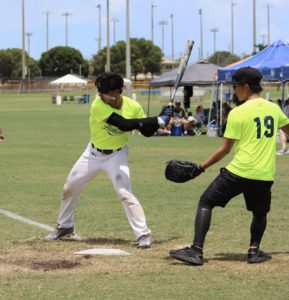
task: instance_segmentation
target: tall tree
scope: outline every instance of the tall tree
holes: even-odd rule
[[[162,51],[159,47],[154,45],[150,40],[146,40],[142,38],[140,39],[132,39],[132,42],[135,43],[137,48],[138,48],[140,57],[138,58],[141,58],[144,66],[144,72],[147,73],[149,72],[153,74],[159,74],[161,70],[161,61],[163,56],[163,52]]]
[[[62,76],[71,73],[79,74],[80,70],[83,76],[88,76],[88,69],[89,71],[88,63],[83,57],[81,53],[76,49],[69,47],[58,46],[53,48],[46,52],[42,53],[39,63],[43,76]]]
[[[22,76],[22,50],[17,48],[8,48],[10,49],[0,50],[0,77],[5,78],[18,78]],[[37,61],[30,57],[28,57],[27,53],[25,53],[26,57],[26,59],[27,67],[30,73],[30,77],[40,76],[41,72]]]
[[[224,51],[218,51],[208,58],[208,60],[209,62],[217,65],[223,67],[238,61],[240,60],[240,57],[231,53],[232,52]]]
[[[159,74],[161,70],[161,60],[163,56],[162,50],[157,46],[154,45],[151,41],[143,39],[131,38],[131,61],[132,73],[136,80],[138,73],[146,73]],[[111,71],[116,72],[124,76],[126,72],[126,43],[123,41],[119,41],[115,45],[111,47]],[[106,58],[106,48],[104,48],[95,55],[94,55],[92,59],[91,64],[93,71],[93,75],[97,75],[105,70]]]
[[[259,43],[261,44],[257,44],[256,47],[257,49],[258,47],[258,51],[253,53],[253,55],[254,55],[259,52],[266,48],[268,46],[263,44]]]
[[[10,78],[12,74],[14,65],[12,61],[6,50],[0,50],[0,78]]]

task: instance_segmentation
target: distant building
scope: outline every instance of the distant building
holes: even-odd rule
[[[167,72],[178,67],[179,63],[179,61],[177,60],[172,60],[164,57],[162,58],[161,67],[161,73]]]
[[[166,58],[162,58],[161,67],[161,74],[172,70],[173,69],[177,68],[179,65],[179,60],[173,60]],[[150,80],[154,78],[156,78],[160,75],[156,75],[152,76],[152,75],[150,72],[145,74],[143,73],[141,73],[137,74],[137,81],[145,81]]]

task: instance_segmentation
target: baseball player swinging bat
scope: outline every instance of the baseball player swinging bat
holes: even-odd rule
[[[187,44],[182,56],[180,64],[178,70],[174,86],[171,99],[171,102],[173,102],[178,88],[180,84],[186,68],[194,43],[194,41],[190,40],[188,40]]]

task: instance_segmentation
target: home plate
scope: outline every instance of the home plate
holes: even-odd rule
[[[118,249],[100,248],[91,248],[93,249],[88,249],[72,253],[75,255],[111,255],[132,255],[132,254],[123,250]]]

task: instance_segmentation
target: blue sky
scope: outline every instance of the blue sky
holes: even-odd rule
[[[98,51],[98,33],[99,29],[97,4],[101,4],[102,38],[102,46],[106,45],[106,0],[25,0],[25,32],[31,32],[30,43],[30,55],[37,60],[46,49],[46,17],[44,13],[47,9],[51,13],[49,17],[49,47],[65,46],[65,17],[61,15],[66,12],[73,14],[68,19],[68,45],[79,50],[87,60]],[[213,53],[214,43],[212,28],[218,28],[216,35],[216,50],[231,50],[231,0],[154,0],[154,43],[162,49],[162,26],[158,23],[164,20],[169,23],[164,28],[164,51],[166,57],[172,57],[172,35],[170,14],[173,14],[174,23],[174,57],[179,58],[188,39],[195,40],[195,46],[192,52],[190,61],[195,61],[199,59],[200,37],[200,18],[198,11],[202,9],[203,23],[203,50],[204,58]],[[270,42],[281,39],[285,42],[289,42],[288,18],[289,6],[289,0],[256,0],[256,35],[257,43],[261,43],[264,38],[267,43],[268,22],[267,13],[267,5],[270,4]],[[22,48],[22,19],[21,14],[22,0],[0,0],[0,49],[13,48]],[[235,53],[239,55],[250,54],[253,48],[253,0],[234,0],[234,45]],[[130,33],[131,37],[151,39],[151,10],[152,0],[130,0]],[[116,41],[125,40],[126,34],[126,0],[110,0],[110,19],[117,18],[116,29]],[[113,44],[114,31],[112,22],[110,22],[110,44]]]

